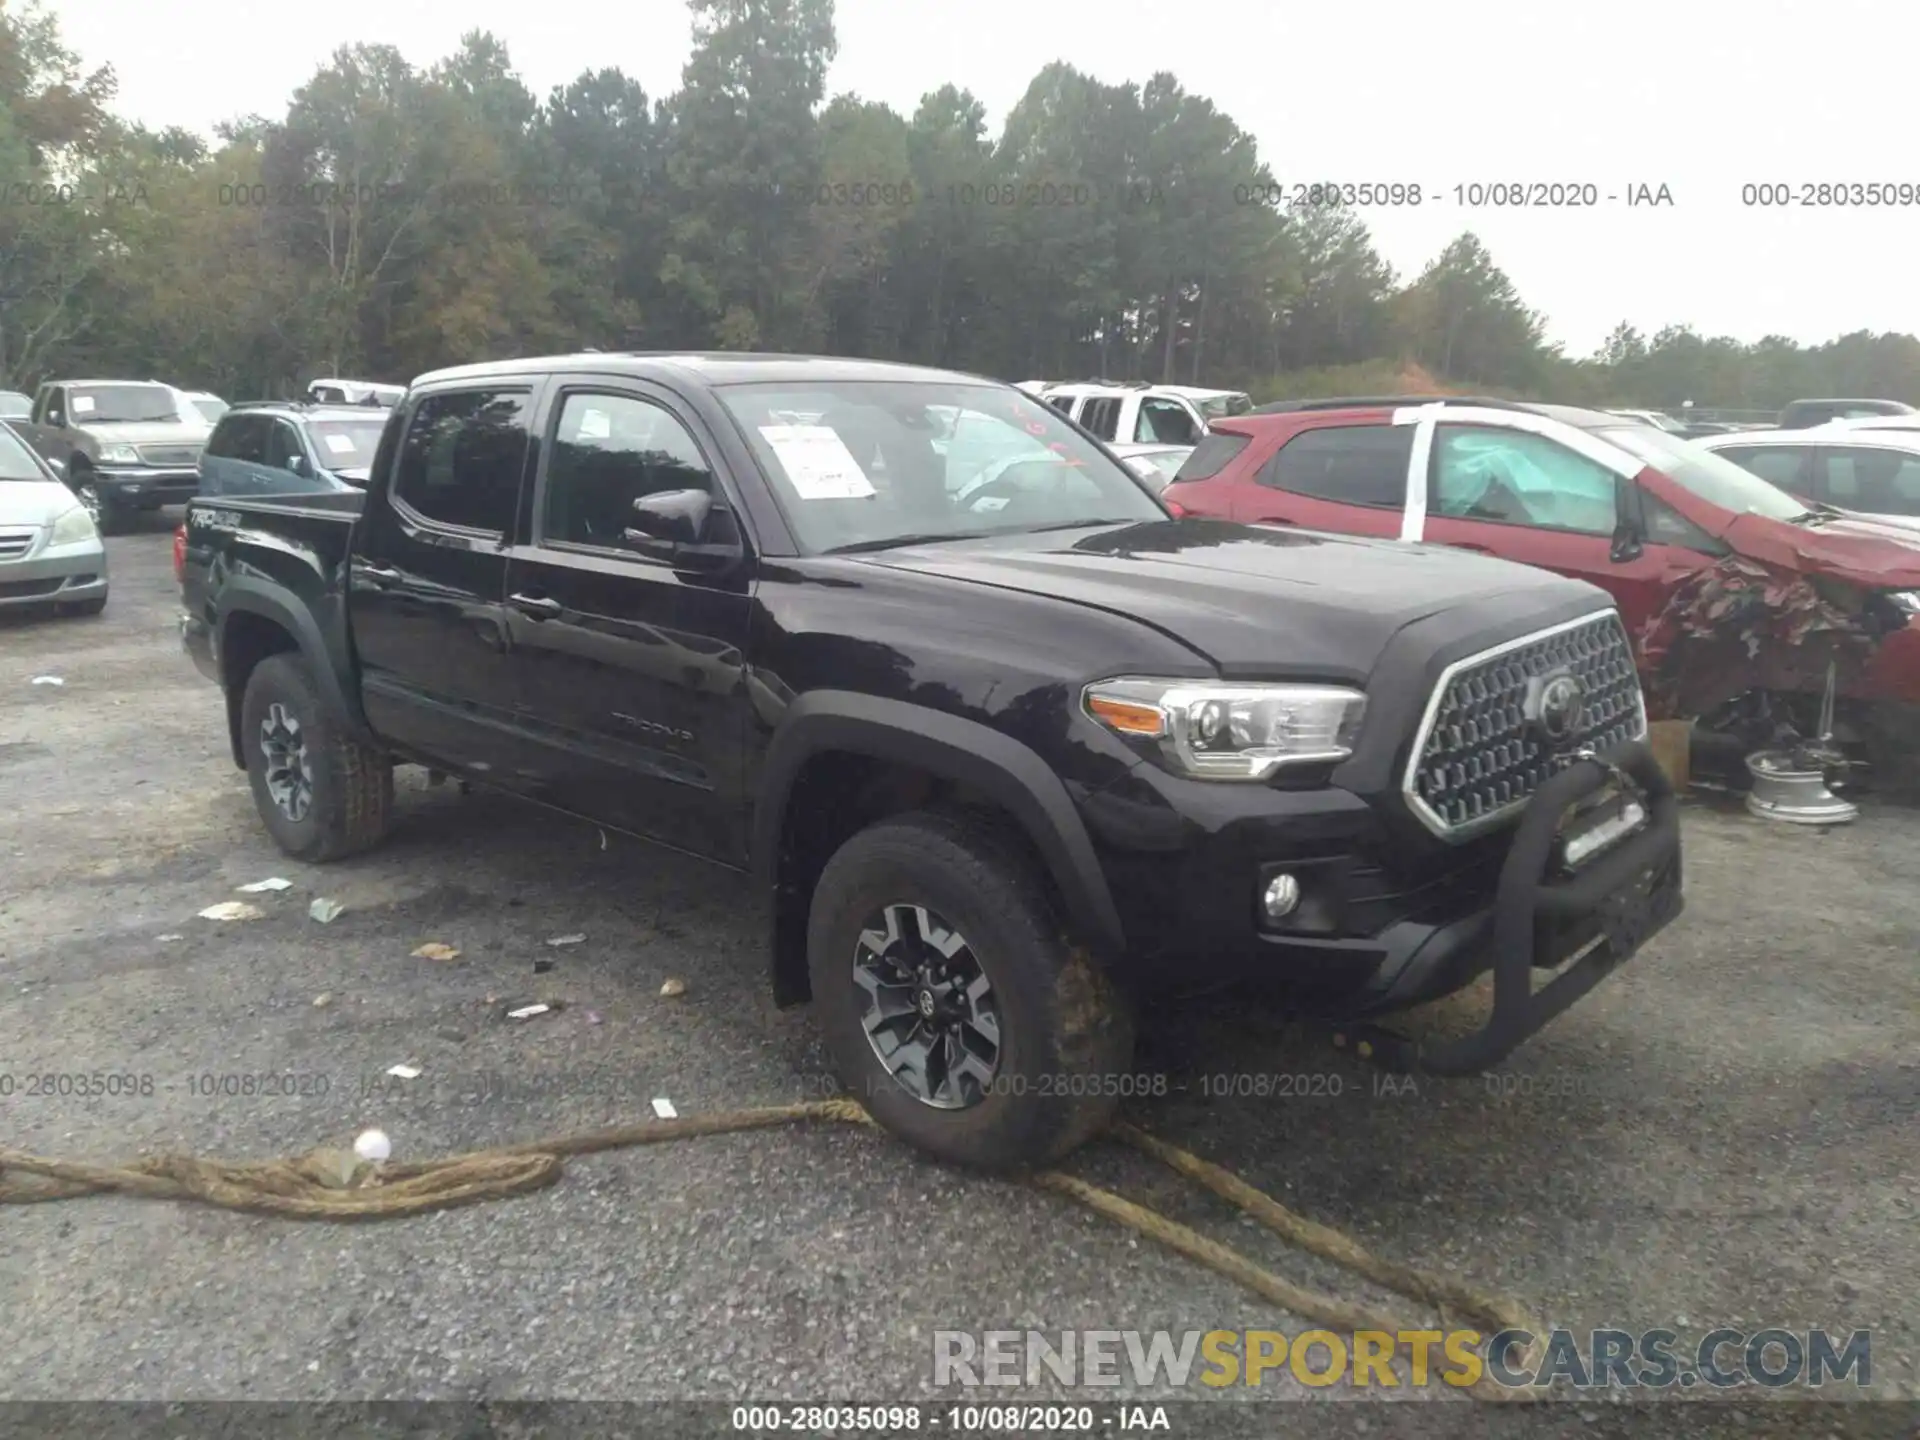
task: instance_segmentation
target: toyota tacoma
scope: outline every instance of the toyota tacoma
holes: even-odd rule
[[[389,828],[395,763],[418,763],[572,812],[751,875],[768,900],[772,994],[780,1005],[812,1000],[844,1081],[884,1126],[941,1158],[998,1168],[1050,1161],[1097,1131],[1131,1083],[1134,1009],[1145,999],[1245,980],[1284,984],[1304,1014],[1367,1027],[1386,1062],[1432,1073],[1478,1073],[1626,960],[1682,907],[1677,802],[1644,743],[1645,712],[1625,630],[1607,595],[1587,583],[1449,549],[1172,518],[1146,485],[1070,419],[1019,389],[959,374],[842,358],[594,354],[446,369],[418,379],[386,424],[365,491],[191,502],[181,562],[184,646],[224,691],[227,734],[266,828],[289,855],[322,862],[375,845]],[[1395,1036],[1379,1018],[1461,989],[1491,970],[1494,998],[1482,1029],[1441,1041]],[[958,414],[1026,450],[981,484],[933,444]]]

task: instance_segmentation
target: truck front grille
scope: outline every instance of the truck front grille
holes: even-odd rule
[[[197,464],[200,456],[200,447],[192,445],[145,445],[137,448],[143,463],[155,466],[191,466]]]
[[[1571,755],[1583,749],[1603,750],[1646,734],[1646,717],[1631,646],[1617,612],[1609,610],[1533,634],[1453,664],[1443,673],[1414,742],[1403,789],[1412,812],[1434,833],[1452,841],[1487,829],[1521,809],[1539,785]],[[1554,736],[1540,716],[1538,694],[1547,681],[1564,674],[1578,683],[1581,706],[1563,735]]]

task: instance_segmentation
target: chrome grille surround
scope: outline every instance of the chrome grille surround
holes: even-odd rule
[[[1414,739],[1401,788],[1409,808],[1426,829],[1447,841],[1459,841],[1498,825],[1522,809],[1540,783],[1583,748],[1604,751],[1624,741],[1644,739],[1648,724],[1630,641],[1616,609],[1608,608],[1519,638],[1452,663],[1439,677]],[[1528,722],[1524,708],[1530,680],[1562,670],[1568,670],[1581,681],[1584,709],[1579,721],[1563,740],[1551,743]]]
[[[136,446],[136,450],[145,464],[155,466],[192,466],[198,463],[202,447],[189,444],[156,444]]]

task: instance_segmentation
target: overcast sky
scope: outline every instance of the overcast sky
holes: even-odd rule
[[[1168,70],[1247,128],[1282,181],[1420,182],[1430,198],[1420,207],[1366,212],[1377,246],[1402,275],[1415,273],[1461,230],[1473,229],[1571,354],[1588,354],[1622,318],[1651,331],[1669,322],[1749,340],[1777,332],[1811,344],[1854,329],[1920,331],[1920,286],[1913,282],[1920,209],[1920,156],[1913,152],[1914,48],[1893,6],[1864,0],[1618,1],[1604,9],[1505,0],[1280,7],[1274,0],[1212,0],[1200,7],[1093,0],[837,1],[838,56],[829,73],[830,93],[852,92],[909,114],[922,93],[951,80],[982,99],[995,127],[1043,64],[1060,58],[1110,83]],[[90,62],[114,65],[121,113],[156,128],[174,123],[203,131],[230,115],[281,115],[292,92],[342,43],[386,41],[423,66],[449,53],[467,29],[493,31],[538,96],[589,67],[618,66],[657,97],[675,88],[692,39],[687,10],[673,0],[438,0],[281,7],[270,21],[252,0],[53,0],[69,43]],[[1742,185],[1825,183],[1906,185],[1905,208],[1755,207],[1743,204]],[[1454,186],[1498,182],[1594,184],[1602,202],[1595,209],[1471,209],[1455,197]],[[1670,189],[1671,207],[1628,208],[1626,194],[1639,184]]]

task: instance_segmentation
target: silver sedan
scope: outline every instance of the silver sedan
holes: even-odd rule
[[[47,606],[83,614],[98,614],[106,604],[109,586],[107,556],[103,542],[91,517],[65,484],[4,422],[0,422],[0,611]]]

